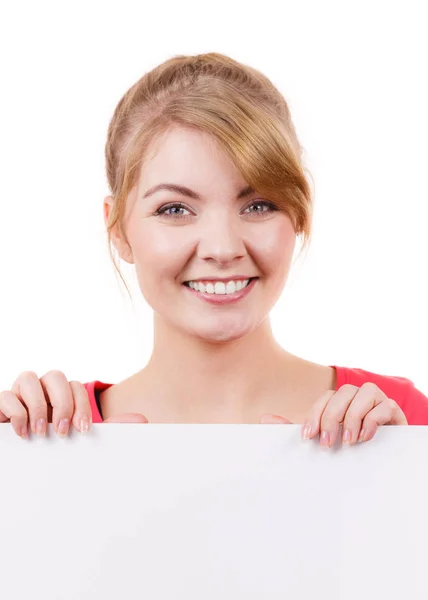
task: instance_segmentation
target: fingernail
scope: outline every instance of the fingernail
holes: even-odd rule
[[[80,423],[80,432],[83,433],[87,433],[89,430],[89,418],[86,416],[85,416],[81,418]]]
[[[326,431],[322,431],[320,437],[320,442],[322,446],[328,446],[329,444],[329,433]]]
[[[46,419],[42,418],[39,418],[36,423],[36,434],[40,436],[45,436],[46,434]]]
[[[21,434],[20,434],[22,438],[28,438],[28,429],[27,424],[26,424],[21,427]]]
[[[302,436],[303,440],[310,440],[311,432],[312,431],[311,426],[309,423],[305,423],[303,427],[303,429]]]
[[[365,429],[362,429],[359,437],[358,442],[362,442],[366,440],[365,439],[367,432]]]
[[[58,435],[61,437],[65,437],[69,430],[69,419],[65,418],[60,420],[58,427]]]
[[[352,445],[351,444],[351,431],[348,429],[347,428],[344,432],[343,437],[343,445],[348,446]]]

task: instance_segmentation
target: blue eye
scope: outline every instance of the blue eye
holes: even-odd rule
[[[153,215],[158,216],[164,215],[162,216],[173,219],[181,219],[186,218],[190,215],[182,214],[177,213],[179,212],[168,213],[167,211],[173,210],[173,209],[178,211],[182,210],[189,211],[186,206],[180,203],[172,203],[163,206],[157,210]],[[245,213],[257,217],[262,216],[271,212],[279,210],[274,203],[262,200],[256,200],[251,203],[245,210],[247,210],[252,207],[260,206],[268,210],[262,210],[250,211],[250,213]]]
[[[253,206],[260,206],[268,208],[266,209],[268,210],[256,211],[258,212],[252,211],[251,210],[251,214],[258,215],[262,215],[279,209],[271,202],[266,201],[262,200],[258,200],[253,202],[246,208],[249,208]]]
[[[178,209],[189,210],[182,204],[179,203],[176,203],[172,204],[166,205],[157,210],[154,214],[157,215],[164,215],[168,217],[169,218],[182,218],[187,216],[188,215],[178,214],[166,214],[166,211],[173,209]]]

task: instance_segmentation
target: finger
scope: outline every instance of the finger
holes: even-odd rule
[[[74,400],[72,391],[69,383],[64,373],[56,370],[52,370],[40,378],[40,384],[43,390],[45,396],[49,401],[53,408],[52,417],[52,422],[55,432],[62,437],[68,434],[74,411]]]
[[[358,438],[358,442],[365,442],[371,440],[374,436],[379,426],[384,425],[408,425],[408,424],[405,414],[395,401],[388,398],[383,402],[382,402],[370,411],[363,420],[360,434]]]
[[[292,424],[292,422],[286,418],[279,415],[267,414],[262,416],[260,420],[260,424]]]
[[[367,416],[371,412],[378,406],[389,400],[385,394],[372,382],[366,382],[359,388],[348,408],[343,420],[343,443],[349,445],[354,444],[359,438],[363,427],[363,423]],[[384,408],[380,410],[382,415],[384,414]],[[375,433],[377,426],[374,427],[373,434]]]
[[[17,435],[25,438],[28,437],[28,414],[26,409],[16,395],[11,391],[7,390],[0,393],[0,422],[5,422],[10,421],[14,430]]]
[[[32,432],[42,436],[46,435],[47,425],[47,404],[44,392],[36,373],[30,371],[26,371],[19,375],[19,376],[12,386],[11,390],[28,411],[30,425]]]
[[[327,390],[313,405],[309,413],[302,426],[302,435],[303,439],[311,439],[320,434],[320,428],[321,418],[328,403],[336,392],[333,390]]]
[[[361,402],[360,388],[351,384],[346,384],[338,389],[324,410],[321,420],[321,429],[320,440],[321,444],[330,447],[334,444],[338,436],[341,424],[347,419],[347,426],[355,430],[360,429],[363,416],[374,406],[372,400],[363,414],[364,407],[359,406],[358,402]],[[365,397],[363,393],[363,400],[366,400],[367,392]]]
[[[77,381],[71,381],[69,382],[74,400],[74,413],[72,421],[73,425],[78,432],[85,433],[90,430],[92,423],[92,413],[88,394],[83,384]]]
[[[144,415],[137,413],[130,413],[112,417],[111,417],[102,422],[106,423],[148,423],[147,419]]]

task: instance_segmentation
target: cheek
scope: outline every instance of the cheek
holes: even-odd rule
[[[291,222],[288,218],[283,218],[269,223],[270,226],[261,231],[254,248],[257,253],[257,259],[267,272],[277,271],[281,273],[289,269],[292,259],[296,242],[296,235]]]
[[[144,279],[158,280],[162,282],[164,273],[169,277],[177,275],[183,267],[183,262],[186,256],[185,241],[180,233],[179,228],[175,231],[171,228],[157,228],[152,226],[147,228],[141,227],[138,232],[133,232],[132,239],[130,238],[136,269]]]

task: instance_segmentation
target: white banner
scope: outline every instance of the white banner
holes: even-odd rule
[[[17,437],[8,423],[0,425],[0,598],[7,600],[143,600],[295,600],[428,599],[428,427],[382,427],[371,442],[325,451],[315,442],[302,442],[298,425],[178,425],[98,424],[87,437],[74,432],[67,439],[57,439],[50,426],[48,438],[24,440]]]

